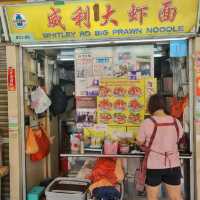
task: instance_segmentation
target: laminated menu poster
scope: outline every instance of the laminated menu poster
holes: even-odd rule
[[[93,62],[93,66],[94,76],[98,76],[102,78],[104,77],[113,76],[113,52],[112,47],[100,47],[98,48],[92,48]]]
[[[75,50],[75,78],[84,78],[93,77],[93,59],[91,50],[88,48],[80,48]]]
[[[118,79],[105,79],[100,82],[100,86],[99,95],[97,98],[97,119],[98,123],[101,123],[115,125],[121,125],[138,126],[144,118],[145,101],[144,94],[144,80],[138,80]]]
[[[75,92],[76,96],[98,96],[99,92],[99,84],[100,78],[98,77],[91,77],[87,78],[76,78],[75,87]]]

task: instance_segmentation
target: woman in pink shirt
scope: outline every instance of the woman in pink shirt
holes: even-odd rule
[[[153,133],[155,126],[157,127],[153,141],[148,158],[147,163],[146,188],[148,200],[154,200],[158,199],[159,188],[161,183],[164,183],[169,196],[171,200],[182,200],[181,193],[181,185],[180,187],[181,179],[181,174],[179,154],[177,145],[178,141],[183,135],[183,130],[179,121],[171,116],[166,114],[165,110],[165,102],[163,97],[157,94],[150,97],[148,107],[149,113],[151,114],[151,118],[145,119],[141,125],[139,131],[139,135],[136,142],[140,145],[145,144],[145,146],[148,146],[151,136]]]

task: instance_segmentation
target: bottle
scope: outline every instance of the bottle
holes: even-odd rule
[[[84,143],[83,139],[81,139],[80,144],[80,153],[83,154],[84,154]]]

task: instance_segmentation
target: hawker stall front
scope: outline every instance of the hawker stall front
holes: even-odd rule
[[[184,138],[179,146],[181,158],[181,167],[183,176],[181,189],[185,199],[198,199],[198,192],[196,188],[196,179],[197,175],[195,169],[196,155],[195,150],[196,136],[193,124],[194,120],[194,86],[194,72],[193,57],[196,44],[195,39],[197,27],[198,1],[159,0],[137,1],[126,0],[126,4],[119,0],[103,1],[76,1],[6,6],[5,11],[11,42],[14,44],[7,47],[7,66],[10,73],[9,93],[10,157],[11,199],[19,200],[29,198],[33,195],[46,195],[47,200],[61,198],[85,198],[87,187],[98,198],[104,198],[104,194],[121,199],[145,198],[145,192],[138,192],[134,183],[134,174],[140,160],[144,154],[133,142],[138,134],[138,128],[143,120],[148,117],[147,104],[150,94],[161,93],[166,99],[169,113],[180,120],[184,129]],[[162,200],[166,198],[165,188],[161,187],[160,196]],[[65,190],[77,190],[70,196]],[[102,193],[101,187],[107,186],[107,190]]]

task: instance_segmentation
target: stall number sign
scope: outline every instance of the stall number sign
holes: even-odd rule
[[[8,91],[16,91],[16,73],[15,68],[12,67],[8,67]]]
[[[183,57],[187,56],[187,41],[185,40],[176,40],[174,41],[170,41],[170,57]]]

